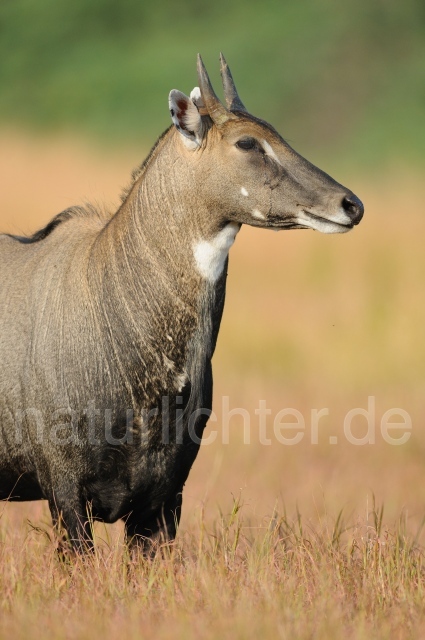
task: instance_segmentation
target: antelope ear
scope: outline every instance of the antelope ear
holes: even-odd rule
[[[190,98],[178,90],[172,90],[169,95],[169,107],[172,120],[176,128],[183,138],[183,142],[190,148],[197,148],[201,143],[203,135],[203,126],[201,116],[195,103],[192,99],[192,93]]]

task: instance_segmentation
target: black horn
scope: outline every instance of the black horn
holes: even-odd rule
[[[239,97],[231,72],[225,59],[222,53],[220,53],[220,68],[224,92],[227,108],[232,111],[239,111],[246,112],[246,109]]]
[[[225,108],[216,95],[211,84],[209,77],[201,57],[198,53],[197,63],[198,79],[201,96],[211,118],[215,124],[220,126],[230,119],[231,115],[227,109]]]

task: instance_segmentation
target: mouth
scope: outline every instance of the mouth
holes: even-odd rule
[[[345,233],[353,229],[357,222],[354,222],[346,216],[340,216],[339,221],[329,219],[314,213],[302,208],[300,214],[283,219],[279,216],[268,216],[266,228],[276,231],[299,229],[312,229],[326,234]],[[265,225],[258,221],[252,221],[248,224],[263,228]]]
[[[353,229],[354,223],[350,220],[346,222],[339,222],[317,215],[305,209],[301,212],[305,215],[296,219],[301,228],[310,228],[325,233],[345,233]]]

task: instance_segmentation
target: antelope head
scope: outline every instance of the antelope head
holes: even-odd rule
[[[169,105],[181,157],[192,164],[193,181],[208,203],[208,208],[217,223],[216,230],[231,226],[238,228],[242,224],[278,230],[309,228],[326,233],[345,233],[361,221],[364,206],[357,196],[298,154],[270,124],[248,113],[239,97],[228,65],[221,54],[221,75],[224,89],[225,105],[220,101],[214,91],[202,60],[198,54],[198,87],[193,90],[189,97],[179,91],[170,91]]]

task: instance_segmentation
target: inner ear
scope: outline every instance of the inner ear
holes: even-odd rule
[[[169,95],[169,107],[172,120],[176,128],[185,139],[190,141],[198,147],[202,139],[202,120],[198,110],[192,99],[181,92],[177,90],[172,90]]]

